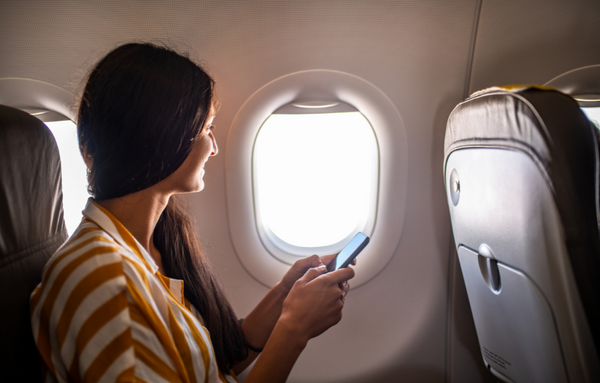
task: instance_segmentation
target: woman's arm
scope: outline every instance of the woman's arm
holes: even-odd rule
[[[284,276],[281,282],[275,285],[256,307],[242,322],[242,330],[248,344],[255,348],[262,349],[264,348],[281,314],[284,301],[297,280],[304,276],[309,269],[328,264],[337,256],[334,254],[321,257],[315,255],[297,261]],[[248,348],[248,358],[234,367],[234,373],[239,374],[255,360],[259,353],[253,351]],[[347,292],[349,287],[347,283],[340,284],[344,297]]]
[[[283,302],[280,316],[275,325],[262,353],[246,379],[245,383],[266,382],[285,382],[293,366],[310,339],[319,335],[340,321],[342,314],[344,290],[339,287],[341,283],[350,279],[354,276],[354,272],[350,267],[326,274],[326,266],[322,265],[308,270],[302,278],[298,279]]]
[[[281,314],[284,299],[288,296],[288,292],[280,282],[273,288],[269,292],[261,301],[249,315],[245,317],[241,325],[247,343],[255,348],[263,349],[265,346]],[[248,357],[234,367],[234,373],[239,374],[255,360],[259,353],[248,349]]]
[[[255,348],[262,349],[264,348],[281,314],[284,301],[296,281],[302,277],[309,269],[322,265],[323,261],[316,255],[302,259],[296,262],[285,275],[281,281],[273,287],[249,315],[244,318],[241,326],[246,340],[248,344]],[[259,354],[249,349],[248,350],[248,358],[234,367],[234,373],[239,374],[254,361]],[[323,260],[328,263],[333,256],[324,256]]]

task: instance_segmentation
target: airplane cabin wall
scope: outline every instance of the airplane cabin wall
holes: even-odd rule
[[[542,85],[554,78],[570,70],[585,66],[600,64],[600,2],[587,0],[565,1],[558,0],[548,1],[527,1],[512,0],[499,2],[483,0],[474,53],[472,74],[469,93],[495,85],[522,84],[537,84]]]
[[[104,54],[120,43],[133,40],[160,41],[203,61],[215,77],[222,106],[215,121],[220,153],[206,164],[205,191],[184,198],[196,219],[204,246],[217,270],[238,315],[245,316],[268,290],[244,270],[232,246],[226,213],[224,152],[229,127],[240,106],[261,86],[281,76],[302,70],[328,69],[351,73],[373,84],[389,97],[403,119],[407,135],[409,176],[404,229],[394,257],[384,271],[368,283],[349,292],[342,321],[320,337],[311,341],[293,370],[289,382],[367,382],[376,381],[463,382],[490,381],[483,367],[453,245],[442,175],[443,141],[446,120],[453,107],[471,92],[488,86],[512,83],[542,83],[574,67],[600,63],[599,3],[584,1],[547,1],[543,2],[458,0],[398,1],[145,1],[123,2],[34,1],[2,3],[0,15],[0,77],[22,77],[45,81],[77,93],[86,71]]]

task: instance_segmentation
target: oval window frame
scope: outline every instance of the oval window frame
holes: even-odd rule
[[[231,124],[225,146],[225,185],[228,222],[233,248],[244,269],[256,280],[267,287],[271,287],[278,283],[290,266],[270,254],[262,243],[256,226],[252,182],[252,151],[257,134],[264,121],[275,111],[284,105],[307,100],[320,100],[339,101],[352,105],[362,113],[371,124],[379,143],[379,192],[375,223],[369,246],[362,252],[356,268],[356,276],[351,283],[353,288],[363,285],[377,276],[393,258],[402,236],[406,207],[408,168],[408,150],[404,124],[398,111],[386,95],[372,84],[356,76],[343,72],[328,70],[309,70],[294,73],[275,79],[259,89],[240,107]]]
[[[595,115],[600,109],[600,64],[596,64],[573,69],[557,76],[543,85],[545,86],[556,89],[570,95],[575,99],[590,121],[600,130],[599,124],[600,119],[593,119],[590,115],[588,109],[595,109]]]
[[[580,107],[600,107],[600,64],[578,68],[568,71],[548,81],[544,86],[556,89],[570,95],[579,103]]]
[[[66,90],[52,84],[37,80],[22,78],[0,78],[0,104],[23,110],[35,116],[44,122],[49,121],[56,121],[61,116],[72,121],[76,122],[76,112],[72,107],[74,100],[74,95]]]
[[[273,256],[281,261],[290,265],[299,259],[315,254],[330,254],[338,252],[360,231],[368,236],[372,236],[377,216],[377,210],[379,182],[379,146],[376,133],[368,119],[355,107],[344,102],[337,100],[328,102],[320,101],[295,101],[279,108],[267,117],[257,132],[252,151],[252,175],[253,197],[255,216],[255,225],[262,243],[266,250]],[[359,112],[366,121],[373,135],[375,147],[374,158],[371,158],[371,173],[367,175],[365,179],[369,184],[369,196],[366,202],[370,210],[352,231],[348,232],[345,237],[334,243],[317,247],[302,247],[291,244],[278,237],[269,226],[261,222],[262,211],[257,196],[260,191],[256,181],[256,145],[259,136],[265,124],[271,116],[278,114],[286,114],[293,115],[343,113],[345,112]],[[313,104],[319,106],[307,106]]]

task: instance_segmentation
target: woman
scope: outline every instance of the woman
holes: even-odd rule
[[[32,330],[45,366],[45,381],[128,381],[211,382],[230,381],[261,354],[245,382],[284,382],[308,340],[339,322],[349,280],[355,274],[350,268],[326,274],[325,265],[333,258],[313,256],[297,262],[283,278],[242,322],[238,321],[197,242],[191,223],[175,205],[173,199],[176,194],[197,192],[203,189],[204,164],[218,152],[212,124],[217,109],[213,80],[192,61],[168,49],[149,44],[126,44],[109,53],[91,71],[82,98],[78,116],[78,132],[81,151],[88,167],[89,190],[92,196],[83,212],[84,217],[78,229],[46,265],[41,283],[31,296]]]

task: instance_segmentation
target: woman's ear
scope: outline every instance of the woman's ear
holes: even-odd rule
[[[90,171],[91,171],[93,163],[91,156],[87,155],[87,154],[80,146],[80,151],[82,155],[84,162],[89,172]]]

